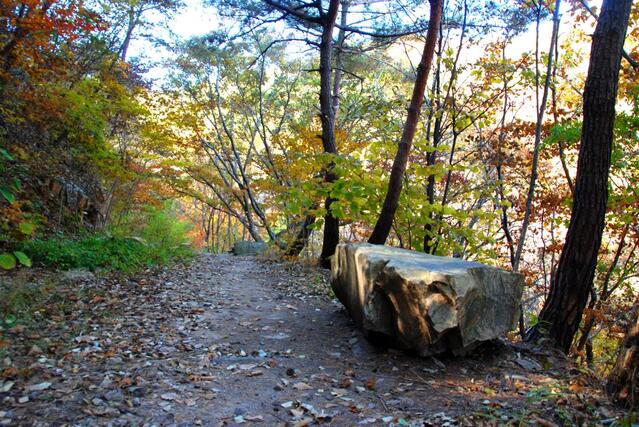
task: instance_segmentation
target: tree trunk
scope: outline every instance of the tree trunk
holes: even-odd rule
[[[437,40],[442,11],[442,0],[430,0],[430,20],[421,60],[417,70],[416,79],[402,135],[393,164],[386,195],[383,206],[373,231],[368,242],[375,244],[384,244],[390,232],[402,189],[403,179],[416,130],[424,98],[424,94],[433,58]]]
[[[430,120],[435,116],[432,138],[432,144],[433,150],[426,154],[426,163],[429,167],[433,166],[437,163],[439,154],[437,149],[442,139],[442,120],[443,112],[439,111],[441,107],[440,103],[441,91],[441,62],[443,47],[443,37],[442,28],[440,25],[439,32],[438,48],[436,52],[437,58],[431,96],[429,112],[429,120],[427,128],[427,138],[431,138],[430,131]],[[435,234],[434,230],[435,224],[435,214],[431,209],[428,214],[428,218],[424,228],[423,251],[426,253],[434,254],[433,250],[435,238]],[[435,204],[435,189],[436,183],[434,174],[429,174],[427,181],[426,192],[427,200],[432,209]]]
[[[601,15],[593,35],[589,68],[584,93],[582,137],[579,156],[572,213],[565,244],[559,262],[557,271],[551,283],[550,293],[539,316],[539,322],[527,335],[527,340],[534,340],[546,335],[550,338],[551,343],[565,352],[569,351],[587,302],[593,279],[605,221],[606,205],[608,197],[608,177],[611,159],[616,98],[622,48],[628,23],[632,0],[604,0]]]
[[[313,231],[310,227],[314,224],[316,220],[315,216],[311,214],[307,214],[304,219],[299,225],[299,229],[294,239],[290,244],[284,251],[285,255],[291,257],[297,257],[307,245]]]
[[[346,36],[346,32],[344,29],[348,24],[348,19],[349,0],[341,0],[341,12],[340,25],[342,28],[338,31],[337,44],[335,50],[335,68],[333,80],[333,87],[332,102],[334,118],[336,120],[340,102],[341,83],[343,72],[343,63],[342,59],[345,40]]]
[[[609,377],[606,386],[606,391],[612,400],[625,406],[633,408],[637,408],[638,403],[637,399],[639,383],[639,295],[638,295],[630,316],[630,321],[626,335],[620,346],[617,359],[614,367]]]
[[[535,130],[535,138],[533,150],[533,155],[529,185],[526,199],[524,217],[520,234],[512,266],[515,272],[519,271],[519,266],[521,259],[532,212],[535,193],[538,175],[538,166],[540,147],[542,139],[542,133],[543,123],[553,72],[553,60],[555,48],[557,44],[560,19],[559,9],[560,9],[561,0],[556,0],[553,16],[553,26],[548,57],[546,73],[541,104],[537,104],[537,118]],[[539,37],[539,28],[541,9],[539,9],[537,15],[536,42],[536,81],[539,82],[539,71],[538,67],[539,49],[538,43]],[[537,86],[537,100],[539,100],[538,93],[538,83]]]
[[[451,99],[450,125],[452,132],[452,141],[448,161],[448,171],[444,186],[441,204],[442,209],[436,217],[434,223],[437,227],[437,233],[429,240],[428,249],[424,251],[432,254],[436,254],[438,245],[443,238],[442,234],[443,230],[444,217],[443,208],[447,205],[451,182],[453,167],[453,162],[458,138],[461,132],[457,128],[457,119],[458,115],[457,106],[455,100],[455,94],[451,92],[455,86],[458,73],[458,66],[461,53],[463,48],[466,32],[468,9],[467,1],[464,1],[463,10],[464,8],[461,30],[458,47],[456,52],[446,93],[444,99]],[[434,179],[434,175],[429,175],[429,188],[431,183],[431,179]],[[441,41],[442,35],[440,26],[440,55],[441,53]],[[429,203],[433,204],[429,198]]]
[[[501,225],[507,244],[511,266],[514,266],[515,252],[514,241],[510,229],[508,213],[508,208],[503,171],[503,154],[502,149],[507,137],[506,126],[506,119],[509,105],[508,84],[510,78],[504,70],[503,77],[503,91],[504,97],[503,102],[502,113],[500,123],[500,132],[498,137],[496,173],[497,175],[497,189],[498,199],[501,205],[501,212],[500,219]],[[502,48],[502,61],[506,64],[506,48],[510,39],[506,39]],[[523,310],[520,310],[520,318],[523,316]],[[520,329],[520,335],[524,332]]]
[[[322,25],[323,29],[320,47],[320,105],[322,129],[322,142],[325,153],[336,154],[337,150],[335,140],[335,116],[333,108],[331,88],[332,66],[332,38],[339,7],[340,0],[330,0],[328,11],[322,18]],[[322,267],[330,268],[330,257],[335,253],[335,249],[339,241],[339,220],[331,213],[331,204],[336,200],[329,195],[325,201],[324,231],[323,244],[320,260]],[[334,165],[331,161],[325,171],[324,181],[330,186],[337,178],[334,169]]]

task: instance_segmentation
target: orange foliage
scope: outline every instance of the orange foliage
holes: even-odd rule
[[[0,0],[0,13],[3,18],[2,25],[2,35],[0,53],[2,64],[0,71],[0,78],[6,81],[10,79],[12,70],[19,69],[30,74],[34,72],[39,73],[44,71],[55,72],[55,64],[60,58],[59,51],[85,33],[106,27],[96,15],[82,8],[77,2],[55,0],[51,1],[33,0],[20,1],[10,0]]]

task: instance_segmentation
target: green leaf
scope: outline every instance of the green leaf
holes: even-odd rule
[[[3,253],[1,254],[0,255],[0,268],[2,268],[6,270],[10,270],[16,267],[16,260],[14,256],[12,254],[8,253]]]
[[[18,260],[21,264],[27,267],[31,267],[32,266],[32,262],[30,258],[24,253],[20,251],[14,251],[13,254]]]
[[[9,327],[13,326],[16,322],[17,320],[16,316],[12,314],[8,314],[5,318],[4,321]]]
[[[15,201],[15,197],[9,190],[4,187],[0,187],[0,194],[11,204],[13,204]]]
[[[18,227],[21,233],[25,235],[30,235],[34,233],[36,227],[34,223],[28,222],[21,222]]]
[[[11,161],[15,160],[13,158],[6,149],[0,149],[0,156],[7,160]]]

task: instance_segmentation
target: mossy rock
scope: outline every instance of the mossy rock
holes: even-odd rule
[[[268,250],[268,246],[265,242],[245,241],[238,241],[234,243],[232,251],[233,255],[248,256],[252,256],[264,254]]]

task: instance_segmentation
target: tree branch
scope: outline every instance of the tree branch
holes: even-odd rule
[[[622,52],[622,57],[632,66],[634,70],[638,70],[639,68],[639,62],[638,62],[633,58],[629,55],[625,49],[623,49]],[[586,9],[595,20],[599,19],[598,15],[596,14],[588,4],[586,0],[579,0],[580,4]]]

